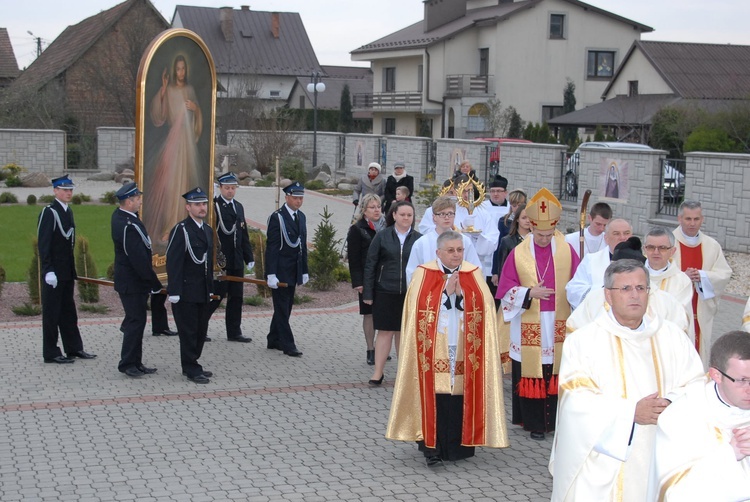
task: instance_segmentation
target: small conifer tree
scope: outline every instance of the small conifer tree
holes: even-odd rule
[[[84,237],[80,236],[76,238],[75,254],[76,272],[85,277],[97,277],[97,272],[93,257],[90,252],[89,241]],[[97,303],[99,300],[99,285],[80,282],[78,284],[79,297],[83,303]]]
[[[30,299],[32,303],[37,305],[41,303],[40,294],[41,287],[40,284],[40,263],[38,249],[38,241],[35,237],[32,242],[33,252],[33,256],[28,271],[28,282],[27,282]]]
[[[336,285],[337,279],[336,270],[340,262],[338,247],[341,241],[340,239],[336,239],[336,231],[334,226],[330,220],[332,216],[326,205],[321,216],[323,218],[316,228],[313,243],[315,249],[308,254],[309,267],[311,278],[311,285],[313,289],[324,291],[333,289]]]

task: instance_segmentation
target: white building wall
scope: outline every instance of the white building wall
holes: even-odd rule
[[[671,94],[674,92],[644,55],[641,50],[636,49],[628,60],[626,65],[609,91],[606,98],[611,99],[618,95],[628,95],[629,91],[629,82],[634,80],[639,82],[638,87],[638,94]]]

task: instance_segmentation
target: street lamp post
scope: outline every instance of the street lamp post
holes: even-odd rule
[[[311,74],[311,81],[307,86],[307,90],[309,93],[313,93],[314,117],[313,155],[312,160],[313,167],[317,166],[317,114],[318,110],[317,103],[318,92],[325,92],[325,84],[321,80],[322,76],[320,72],[316,71]]]

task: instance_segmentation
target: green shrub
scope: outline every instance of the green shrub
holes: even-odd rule
[[[40,304],[40,293],[41,289],[40,280],[40,263],[38,251],[38,242],[35,237],[32,242],[33,252],[32,260],[29,266],[27,283],[30,300],[34,304]]]
[[[41,314],[41,309],[39,306],[27,303],[22,306],[17,306],[12,308],[13,313],[20,316],[35,316]]]
[[[84,311],[99,314],[104,314],[109,311],[109,307],[102,305],[91,304],[85,303],[79,305],[80,309]],[[79,285],[80,287],[80,282]]]
[[[22,186],[22,182],[20,178],[16,176],[10,176],[6,177],[5,183],[8,188],[18,187]]]
[[[350,272],[348,266],[344,265],[345,264],[340,264],[335,270],[334,272],[337,282],[347,282],[347,283],[351,282],[351,277]]]
[[[309,190],[320,190],[325,188],[325,183],[321,180],[311,180],[313,181],[309,181],[304,184],[305,188]]]
[[[328,212],[328,207],[324,205],[324,212],[321,214],[322,220],[316,228],[313,243],[314,250],[309,252],[308,256],[309,268],[311,279],[310,283],[312,288],[316,290],[325,291],[333,289],[337,281],[335,271],[340,264],[340,259],[338,249],[341,240],[336,238],[336,230],[330,219],[333,214]]]
[[[252,295],[254,296],[249,296],[244,298],[244,304],[254,306],[262,306],[266,303],[265,302],[264,298],[259,295]]]
[[[27,198],[27,205],[36,205],[37,201],[37,197],[33,194],[30,194]]]
[[[262,178],[255,181],[255,186],[258,187],[271,187],[273,184],[273,180],[268,179],[264,178]]]
[[[0,194],[0,203],[17,203],[18,201],[16,195],[10,192],[3,192],[1,193]]]
[[[435,184],[414,193],[414,201],[419,204],[430,206],[438,196],[442,189],[442,185]]]
[[[106,276],[107,280],[114,281],[114,262],[108,266],[106,273]]]
[[[701,125],[694,130],[685,140],[684,147],[685,152],[697,151],[708,152],[719,152],[730,153],[742,151],[734,140],[723,130]]]
[[[104,193],[102,197],[100,198],[100,202],[107,204],[117,204],[118,202],[115,191],[109,191]]]
[[[293,180],[298,181],[304,185],[306,178],[306,174],[303,160],[295,157],[287,157],[281,162],[280,171],[281,176]]]
[[[91,201],[91,197],[87,195],[83,194],[74,194],[71,200],[71,203],[75,205],[80,205],[84,202],[89,202]]]
[[[314,298],[308,295],[299,295],[295,294],[294,296],[293,303],[294,305],[298,305],[311,302],[315,299]]]
[[[76,237],[75,258],[76,272],[83,277],[97,277],[97,272],[93,256],[90,254],[89,240],[82,236]],[[78,283],[79,297],[83,303],[97,303],[99,300],[99,285],[87,283],[80,281]]]
[[[53,195],[43,195],[38,198],[38,202],[44,204],[50,204],[54,202],[55,198]]]

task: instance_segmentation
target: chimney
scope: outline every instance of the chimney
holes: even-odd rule
[[[233,16],[233,8],[229,7],[221,7],[220,10],[220,27],[223,35],[226,42],[234,42]]]
[[[280,16],[278,12],[271,12],[271,27],[273,38],[278,39],[280,36]]]
[[[244,11],[248,11],[250,10],[250,6],[248,5],[241,5],[241,10]]]

